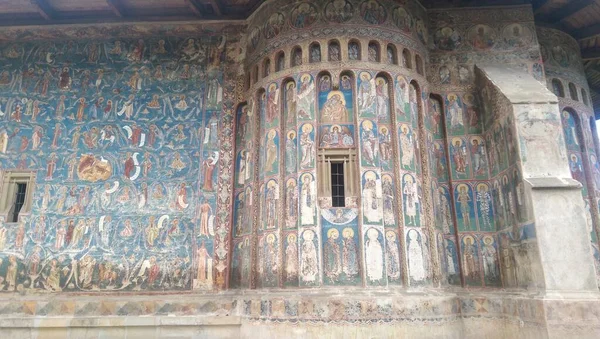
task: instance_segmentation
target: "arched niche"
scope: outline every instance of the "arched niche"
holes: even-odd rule
[[[352,61],[362,60],[361,59],[361,45],[359,41],[355,39],[353,39],[349,41],[348,46],[348,59]]]
[[[276,56],[275,71],[278,72],[283,70],[284,68],[285,70],[285,52],[283,51],[279,51]]]
[[[265,58],[265,59],[263,62],[263,75],[262,73],[263,78],[268,76],[270,73],[271,63],[269,58]]]
[[[370,41],[368,45],[368,61],[371,62],[380,62],[381,58],[381,54],[380,47],[379,43],[376,41]]]
[[[578,95],[577,89],[574,83],[572,83],[572,82],[568,84],[569,91],[570,97],[573,100],[577,101],[579,100]]]
[[[565,96],[564,88],[562,82],[558,79],[554,78],[551,82],[552,84],[552,90],[555,95],[559,97],[564,98]]]
[[[388,44],[386,48],[387,62],[388,64],[392,64],[397,65],[398,63],[398,55],[396,46],[392,44]]]
[[[341,61],[341,51],[340,44],[338,40],[330,40],[328,44],[328,61],[332,62],[336,62]]]
[[[292,51],[291,66],[294,67],[302,65],[302,58],[303,58],[302,54],[302,50],[300,46],[295,46]]]
[[[408,69],[412,69],[412,64],[411,53],[408,49],[404,49],[402,53],[403,59],[403,66]]]
[[[321,47],[319,43],[318,42],[314,42],[310,44],[309,49],[309,61],[310,63],[314,63],[321,62],[321,57],[322,59],[321,52]]]

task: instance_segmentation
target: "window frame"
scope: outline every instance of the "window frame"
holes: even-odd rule
[[[17,223],[20,218],[23,215],[29,214],[31,212],[33,193],[35,189],[35,181],[36,173],[32,171],[17,171],[8,170],[4,171],[0,171],[0,176],[2,180],[0,188],[0,215],[4,216],[6,220],[10,220],[11,223],[14,210],[18,189],[18,184],[26,184],[25,200],[20,210],[17,215]]]
[[[343,184],[338,186],[343,186],[343,192],[344,202],[343,206],[333,206],[334,207],[346,207],[346,199],[350,197],[357,197],[359,193],[358,168],[358,157],[354,148],[332,148],[332,149],[318,148],[318,166],[317,168],[318,196],[330,199],[333,205],[333,187],[332,164],[343,164]]]

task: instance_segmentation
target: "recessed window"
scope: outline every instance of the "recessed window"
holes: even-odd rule
[[[358,187],[357,172],[357,158],[355,149],[328,149],[320,148],[318,158],[318,178],[319,196],[331,198],[332,207],[345,207],[346,197],[353,197],[357,196]]]
[[[331,178],[332,200],[332,207],[345,207],[345,195],[344,162],[331,162]]]
[[[3,181],[0,194],[0,214],[7,215],[8,222],[18,222],[21,215],[24,214],[29,213],[31,208],[31,200],[33,191],[35,174],[29,171],[17,172],[5,171],[7,172],[2,173]]]

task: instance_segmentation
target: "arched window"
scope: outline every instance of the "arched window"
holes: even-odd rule
[[[379,62],[380,60],[380,47],[378,43],[374,41],[370,41],[368,47],[368,61],[371,62]]]
[[[570,84],[568,85],[571,99],[574,100],[578,101],[579,100],[578,97],[577,90],[576,86],[572,83],[568,83]]]
[[[556,79],[552,79],[552,89],[555,95],[559,97],[565,97],[564,88],[562,84],[561,81],[555,78]]]
[[[282,71],[285,67],[285,53],[282,51],[281,51],[277,54],[276,61],[276,72]]]
[[[420,56],[419,55],[415,55],[415,60],[417,73],[421,75],[423,75],[423,62]]]
[[[339,42],[336,40],[334,40],[329,42],[328,49],[328,61],[336,62],[341,60],[341,51]]]
[[[320,62],[321,60],[321,51],[320,44],[316,42],[315,42],[310,45],[309,50],[309,62],[312,63]]]
[[[302,65],[302,49],[298,46],[294,48],[292,54],[292,61],[291,63],[293,67]]]
[[[263,77],[267,77],[270,73],[270,68],[271,66],[270,59],[266,58],[263,63]]]
[[[361,58],[361,49],[360,44],[359,42],[355,40],[351,40],[348,45],[348,59],[351,60],[360,60]]]
[[[589,106],[589,103],[587,93],[585,90],[585,89],[582,88],[581,91],[582,100],[584,104]]]
[[[393,64],[397,65],[398,64],[397,51],[396,47],[392,44],[388,44],[387,47],[387,61],[389,64]]]
[[[408,49],[404,49],[402,53],[403,57],[403,66],[408,69],[411,69],[412,67],[411,53],[410,52]]]

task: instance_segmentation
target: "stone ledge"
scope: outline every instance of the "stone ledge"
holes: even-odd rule
[[[578,189],[582,188],[582,184],[578,181],[571,178],[547,177],[537,177],[535,178],[525,178],[524,181],[528,183],[532,189],[536,190],[549,189]]]
[[[57,317],[10,318],[0,318],[0,328],[70,328],[81,327],[86,328],[109,327],[162,327],[175,326],[179,327],[184,326],[241,326],[243,319],[239,316],[224,316],[220,317],[216,316],[203,317],[193,316],[149,316],[133,317],[127,316],[121,317],[117,316],[97,317],[62,317]]]

